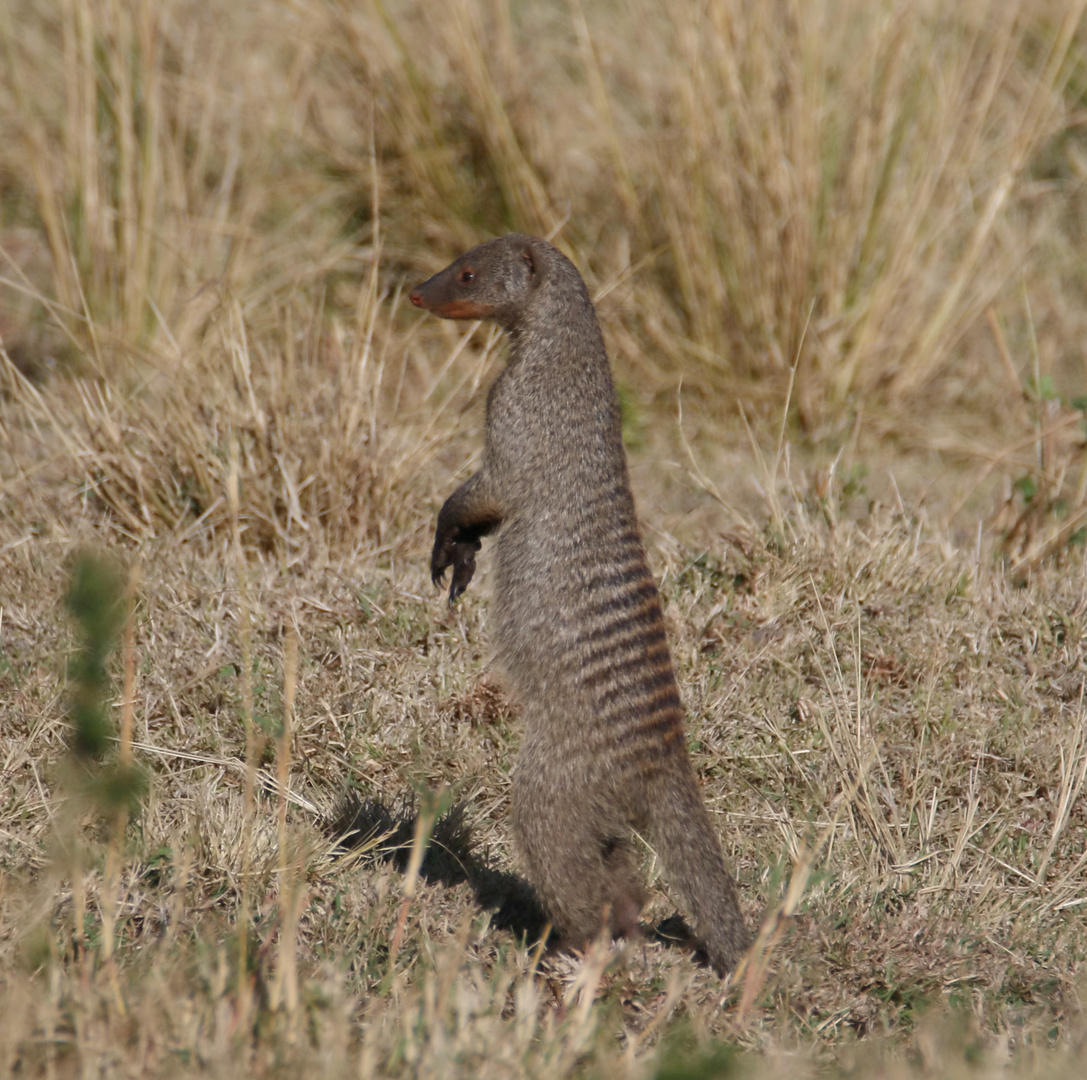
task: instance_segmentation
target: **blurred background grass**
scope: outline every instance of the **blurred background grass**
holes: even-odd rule
[[[0,238],[7,393],[56,421],[96,495],[138,535],[205,515],[220,521],[225,430],[241,432],[244,467],[261,486],[298,487],[300,506],[334,528],[378,533],[409,442],[376,455],[390,413],[431,418],[449,402],[477,347],[448,364],[434,344],[456,334],[403,315],[402,289],[484,237],[514,229],[551,236],[576,259],[597,295],[621,384],[642,419],[673,415],[678,384],[695,426],[708,417],[712,439],[746,446],[745,420],[773,445],[783,418],[791,445],[831,457],[844,447],[908,449],[1030,480],[1049,502],[1080,510],[1085,495],[1076,412],[1087,396],[1082,343],[1087,335],[1085,210],[1087,76],[1081,3],[1066,0],[771,3],[536,3],[452,0],[437,19],[425,4],[307,0],[223,8],[199,3],[4,2],[0,86]],[[259,509],[268,540],[291,527],[290,497]]]

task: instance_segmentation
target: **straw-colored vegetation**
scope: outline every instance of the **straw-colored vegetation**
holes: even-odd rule
[[[1087,24],[1084,0],[447,1],[0,0],[0,1074],[24,1076],[522,1076],[1081,1076],[1087,867],[1087,458]],[[595,294],[625,402],[632,470],[688,708],[691,749],[753,925],[768,913],[758,948],[737,980],[723,985],[679,944],[599,945],[583,958],[541,954],[516,931],[528,923],[507,821],[507,784],[519,727],[489,666],[486,574],[451,614],[425,574],[433,514],[479,450],[483,390],[502,359],[495,332],[419,317],[404,290],[480,239],[512,228],[552,236],[578,261]],[[388,807],[406,851],[339,854],[329,824],[345,791]],[[657,888],[644,923],[672,930],[673,901]]]

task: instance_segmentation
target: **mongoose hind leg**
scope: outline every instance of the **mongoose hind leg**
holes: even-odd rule
[[[639,935],[638,919],[644,898],[644,888],[639,874],[635,850],[628,836],[616,836],[616,829],[602,829],[591,808],[571,790],[547,791],[543,785],[522,775],[516,777],[513,798],[513,826],[529,877],[554,928],[561,947],[581,949],[595,939],[606,925],[612,934],[632,939]]]
[[[639,919],[646,897],[646,890],[637,852],[629,835],[607,838],[602,847],[603,860],[606,879],[605,888],[611,914],[611,928],[613,935],[631,941],[639,939],[641,935]]]

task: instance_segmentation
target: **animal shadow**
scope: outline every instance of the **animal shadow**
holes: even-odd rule
[[[491,926],[520,938],[530,947],[539,943],[549,922],[531,885],[518,875],[493,867],[474,850],[471,831],[466,819],[466,804],[458,803],[436,821],[419,872],[423,881],[450,887],[468,884],[479,907],[492,913]],[[392,864],[399,872],[405,872],[410,858],[418,814],[410,795],[392,810],[381,802],[352,792],[344,796],[324,824],[324,832],[336,841],[342,852],[371,848],[372,858]],[[678,913],[644,929],[645,937],[666,947],[693,951],[696,962],[709,963],[683,918]],[[547,944],[553,947],[559,943],[552,933]]]
[[[466,820],[466,805],[457,803],[435,823],[420,869],[420,877],[428,883],[451,887],[468,883],[480,908],[492,913],[491,925],[521,938],[530,946],[539,942],[549,923],[531,885],[518,875],[494,868],[473,849],[471,830]],[[337,841],[343,853],[372,846],[373,857],[391,864],[402,873],[406,870],[411,852],[418,814],[410,796],[393,809],[378,801],[350,793],[342,799],[324,825],[325,832]]]

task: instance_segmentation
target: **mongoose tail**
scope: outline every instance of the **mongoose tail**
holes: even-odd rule
[[[693,918],[693,929],[714,969],[722,975],[733,969],[750,946],[751,940],[739,904],[734,882],[724,865],[719,842],[692,775],[689,769],[650,795],[650,833],[657,853],[663,864],[667,880],[675,886]]]
[[[582,948],[597,936],[606,918],[613,933],[636,937],[645,886],[631,829],[651,837],[715,968],[722,974],[734,966],[750,940],[687,754],[681,701],[672,666],[656,585],[645,558],[623,449],[621,413],[603,338],[585,283],[571,261],[543,239],[511,234],[473,249],[409,294],[412,305],[445,318],[495,320],[510,336],[509,360],[488,394],[485,444],[478,471],[456,489],[439,511],[430,569],[436,584],[452,567],[451,603],[469,586],[482,537],[495,533],[493,636],[497,657],[520,709],[526,731],[512,779],[512,824],[526,871],[565,947]]]

